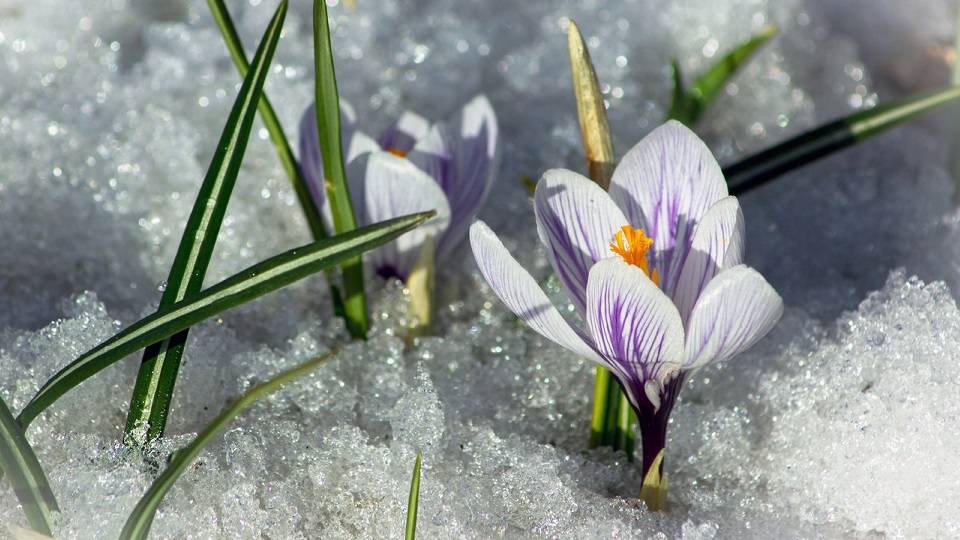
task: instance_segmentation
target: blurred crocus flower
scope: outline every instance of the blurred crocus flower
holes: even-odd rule
[[[637,415],[643,446],[643,470],[645,479],[664,447],[669,414],[687,375],[700,367],[729,358],[751,347],[775,325],[782,313],[782,300],[760,274],[744,264],[744,219],[736,197],[729,196],[721,169],[703,142],[681,123],[671,121],[655,130],[628,152],[612,176],[609,193],[579,174],[561,168],[547,171],[537,185],[534,201],[539,235],[554,269],[586,327],[581,329],[567,321],[486,224],[478,220],[470,229],[472,249],[485,279],[508,307],[534,329],[552,341],[605,367],[616,377]]]
[[[375,140],[356,129],[356,116],[351,106],[341,100],[341,125],[347,180],[358,225],[366,225],[412,213],[435,209],[438,215],[418,228],[370,253],[370,260],[379,275],[407,280],[427,239],[431,239],[437,261],[447,256],[464,236],[487,196],[498,168],[499,149],[497,118],[487,98],[481,95],[472,99],[447,123],[432,124],[415,113],[405,112]],[[300,127],[300,150],[301,166],[309,187],[328,227],[332,227],[332,218],[326,193],[314,105],[304,112]]]

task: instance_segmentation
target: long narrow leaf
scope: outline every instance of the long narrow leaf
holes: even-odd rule
[[[434,210],[378,223],[285,252],[251,267],[203,291],[175,304],[160,309],[155,313],[135,323],[81,356],[60,371],[46,383],[20,413],[18,420],[25,429],[34,418],[64,394],[101,370],[146,346],[218,314],[346,260],[388,242],[434,215]]]
[[[288,140],[269,100],[264,92],[258,105],[258,110],[264,125],[268,132],[283,167],[294,189],[314,239],[318,240],[327,236],[318,209],[311,196],[305,180],[294,156]],[[207,0],[208,5],[241,77],[245,77],[250,67],[244,51],[242,43],[223,0]]]
[[[146,540],[157,509],[161,501],[176,481],[196,458],[207,444],[241,412],[259,399],[277,390],[291,381],[305,375],[317,367],[334,353],[329,353],[305,363],[251,389],[214,419],[190,444],[174,453],[167,468],[153,483],[128,517],[120,537],[126,540]]]
[[[230,115],[188,221],[170,272],[166,288],[159,304],[160,308],[170,305],[200,290],[241,164],[271,60],[280,36],[287,5],[286,0],[282,0],[262,39]],[[126,436],[136,443],[146,442],[136,438],[137,428],[146,424],[146,441],[163,435],[187,335],[186,330],[146,349],[138,375],[127,418]]]
[[[422,457],[422,452],[418,452],[413,473],[408,501],[407,517],[405,539],[408,540],[415,540],[418,509],[420,480]]]
[[[960,86],[954,86],[936,91],[880,105],[868,110],[858,112],[800,135],[723,169],[731,194],[740,194],[760,186],[780,175],[874,136],[933,109],[960,98]]]
[[[313,18],[314,32],[314,52],[316,85],[315,92],[317,124],[325,179],[336,233],[341,234],[356,228],[356,221],[346,180],[341,137],[339,99],[334,68],[326,4],[326,0],[314,0]],[[344,304],[347,327],[354,337],[365,338],[368,329],[362,260],[358,257],[343,263]]]
[[[735,73],[739,67],[751,57],[753,53],[770,40],[776,34],[776,28],[770,26],[737,47],[711,66],[695,83],[678,105],[675,99],[675,108],[671,109],[672,118],[676,119],[687,125],[691,126],[699,120],[705,110],[713,101],[718,93]],[[679,77],[678,65],[674,65],[675,78]]]
[[[667,114],[668,119],[674,119],[679,120],[686,115],[687,101],[687,93],[683,81],[681,66],[676,58],[671,58],[671,67],[674,87],[673,88],[671,105]]]
[[[946,144],[948,151],[948,169],[951,173],[954,188],[952,197],[954,205],[960,205],[960,105],[954,105],[951,112],[950,127]],[[960,56],[955,53],[960,50],[960,32],[955,32],[953,48],[953,62],[950,85],[960,85]],[[954,25],[960,24],[960,10],[954,18]]]
[[[24,433],[4,401],[0,398],[0,466],[8,478],[30,524],[33,529],[48,536],[52,535],[50,520],[50,512],[58,510],[57,502],[45,475],[37,458],[25,437]]]

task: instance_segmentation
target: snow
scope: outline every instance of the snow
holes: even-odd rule
[[[748,231],[748,263],[762,272],[784,298],[788,310],[778,327],[754,349],[725,364],[704,369],[687,386],[673,415],[666,456],[671,508],[652,515],[637,500],[639,471],[623,454],[586,448],[593,367],[523,327],[486,286],[466,246],[439,272],[439,334],[408,345],[403,338],[409,300],[401,285],[368,278],[374,327],[367,343],[351,342],[333,314],[323,276],[318,275],[192,328],[166,437],[144,454],[118,444],[139,355],[106,370],[59,401],[27,431],[62,506],[55,518],[59,538],[114,537],[170,451],[185,444],[236,396],[270,376],[339,346],[340,352],[315,372],[244,412],[204,453],[166,497],[152,529],[156,538],[399,538],[403,533],[410,476],[417,451],[424,452],[418,532],[421,538],[939,538],[960,536],[960,481],[952,473],[960,440],[960,315],[954,299],[960,288],[960,234],[947,161],[947,115],[941,112],[790,175],[741,198]],[[741,40],[773,23],[781,33],[728,87],[696,129],[726,164],[832,118],[947,82],[957,6],[943,1],[726,0],[671,3],[637,0],[491,2],[356,0],[330,5],[340,92],[356,106],[363,129],[375,133],[406,107],[439,121],[480,91],[488,94],[499,116],[504,147],[498,183],[482,217],[537,279],[548,275],[522,178],[555,166],[584,169],[563,32],[572,18],[584,33],[605,88],[618,156],[664,119],[670,91],[669,61],[676,56],[688,81]],[[0,393],[17,411],[58,368],[154,309],[187,216],[240,81],[203,2],[0,0]],[[207,284],[310,239],[299,206],[259,122],[218,241]],[[266,89],[290,137],[313,93],[310,2],[293,2]],[[254,0],[229,6],[250,52],[276,3]],[[27,524],[8,482],[0,485],[0,523]],[[547,283],[552,298],[563,301],[556,283]]]

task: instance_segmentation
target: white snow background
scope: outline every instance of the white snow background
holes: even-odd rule
[[[368,284],[374,327],[367,343],[349,342],[342,322],[332,317],[326,282],[319,275],[192,328],[169,426],[153,457],[185,444],[229,402],[254,384],[339,344],[343,351],[323,367],[244,413],[211,445],[165,499],[152,529],[154,538],[401,538],[415,452],[424,451],[418,538],[947,538],[960,536],[960,318],[954,298],[960,288],[960,233],[948,170],[949,113],[943,110],[741,197],[748,230],[748,263],[761,271],[785,299],[787,310],[779,326],[753,350],[693,377],[673,414],[666,456],[671,508],[653,515],[637,502],[639,472],[622,454],[586,448],[593,368],[517,322],[485,284],[466,245],[440,272],[440,334],[407,348],[401,338],[408,301],[401,286],[370,277]],[[773,23],[781,32],[727,87],[697,129],[725,164],[843,114],[943,84],[948,80],[957,5],[941,0],[696,0],[666,3],[654,0],[357,0],[331,8],[340,92],[357,108],[361,125],[375,133],[406,107],[440,121],[478,92],[488,94],[500,119],[504,155],[496,187],[482,216],[538,279],[548,274],[522,175],[536,178],[549,167],[584,169],[566,51],[565,24],[574,18],[585,35],[606,92],[618,156],[664,119],[670,93],[669,59],[678,58],[689,80],[746,37]],[[58,368],[155,308],[187,217],[240,81],[204,2],[0,0],[0,393],[17,411]],[[157,460],[123,448],[118,442],[140,356],[134,355],[67,394],[29,428],[29,436],[60,500],[59,538],[115,538],[129,512],[157,473]],[[265,258],[310,240],[295,197],[258,120],[207,279],[211,284]],[[312,95],[311,1],[293,0],[266,89],[290,137]],[[228,2],[250,54],[276,5],[271,0]],[[0,485],[0,522],[26,524],[9,484]]]

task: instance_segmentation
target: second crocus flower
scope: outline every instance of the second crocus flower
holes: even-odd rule
[[[443,260],[463,238],[486,198],[496,175],[499,158],[498,122],[487,97],[481,95],[472,99],[447,122],[432,124],[416,113],[405,112],[376,139],[356,130],[356,116],[350,104],[341,101],[341,127],[348,186],[358,224],[362,226],[413,213],[434,209],[438,215],[420,227],[369,254],[371,263],[379,275],[407,281],[426,241],[432,242],[436,260]],[[300,151],[301,167],[312,195],[329,228],[332,223],[326,191],[314,106],[310,105],[304,114],[300,126]]]

